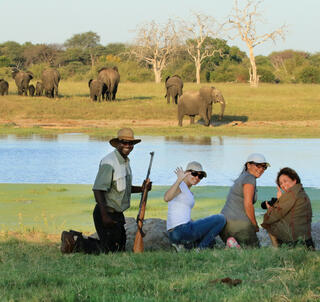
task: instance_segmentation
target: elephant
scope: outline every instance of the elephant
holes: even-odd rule
[[[105,83],[107,88],[106,95],[106,99],[109,100],[115,100],[117,91],[118,85],[120,81],[120,75],[118,71],[118,68],[116,66],[112,68],[107,68],[105,67],[101,68],[98,72],[98,80],[99,80]],[[104,95],[103,93],[103,97],[104,99]]]
[[[182,127],[182,122],[184,115],[190,115],[190,124],[193,124],[195,115],[200,115],[204,120],[206,126],[209,126],[211,118],[212,112],[212,103],[221,103],[221,112],[219,118],[220,121],[223,116],[225,108],[225,101],[223,96],[221,92],[217,88],[213,87],[204,87],[199,89],[199,91],[188,91],[183,94],[180,99],[178,105],[178,125]]]
[[[178,97],[181,97],[182,93],[183,86],[183,82],[180,76],[176,75],[172,76],[173,77],[168,76],[165,81],[166,93],[165,97],[167,98],[167,104],[171,103],[170,102],[170,96],[172,99],[172,103],[174,102],[176,105],[178,102]]]
[[[100,103],[101,99],[101,95],[102,96],[106,93],[107,89],[107,87],[105,83],[100,80],[96,80],[90,79],[88,83],[88,85],[90,89],[90,96],[93,101],[94,101],[98,100]]]
[[[35,89],[36,95],[37,96],[42,96],[43,92],[43,86],[41,82],[39,81],[37,81],[36,86],[36,91]]]
[[[14,70],[13,68],[12,75],[13,79],[14,79],[18,89],[18,95],[22,95],[23,93],[26,97],[29,85],[30,80],[33,79],[33,75],[31,72],[27,71],[28,72],[21,71],[15,68]]]
[[[8,82],[3,79],[0,79],[0,95],[8,95],[9,86]]]
[[[45,70],[42,73],[41,79],[42,81],[42,86],[44,90],[45,95],[50,98],[57,97],[58,97],[58,87],[60,79],[60,75],[58,71],[55,69],[50,68]]]
[[[31,86],[30,84],[28,88],[29,92],[29,96],[32,96],[33,97],[35,92],[35,88],[34,85],[31,84]]]

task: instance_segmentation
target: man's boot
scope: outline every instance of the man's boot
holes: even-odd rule
[[[71,232],[63,231],[61,235],[61,245],[60,249],[62,253],[67,253],[65,254],[71,253],[73,252],[75,245],[76,241],[75,241],[72,233]]]

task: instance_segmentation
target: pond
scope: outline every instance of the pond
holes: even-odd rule
[[[141,184],[146,175],[151,151],[155,152],[154,160],[150,178],[154,185],[171,185],[175,180],[174,168],[180,166],[185,167],[188,161],[196,160],[201,162],[209,177],[201,181],[201,185],[207,185],[230,186],[241,171],[243,163],[249,154],[255,152],[264,153],[271,166],[258,181],[259,186],[274,186],[276,175],[280,168],[286,166],[294,168],[300,176],[305,187],[314,187],[319,188],[320,184],[319,157],[320,139],[268,139],[225,137],[176,137],[175,138],[142,136],[142,143],[136,145],[130,156],[133,173],[134,184]],[[79,184],[93,184],[101,158],[113,150],[107,140],[98,140],[83,134],[74,133],[51,136],[41,136],[19,137],[12,135],[0,136],[0,165],[1,169],[0,178],[0,183],[44,183]]]

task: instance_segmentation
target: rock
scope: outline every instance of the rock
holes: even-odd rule
[[[315,246],[316,250],[320,250],[320,221],[317,222],[312,224],[312,229],[311,233]]]
[[[143,238],[144,246],[144,251],[166,250],[170,250],[171,246],[166,230],[166,221],[161,219],[155,218],[145,219],[142,229],[146,236]],[[136,220],[133,218],[126,218],[126,223],[125,227],[127,236],[126,251],[132,251],[136,233],[137,227]]]
[[[155,218],[145,219],[143,226],[143,232],[145,233],[145,237],[143,238],[144,246],[144,251],[168,250],[172,250],[172,249],[166,230],[166,220]],[[136,220],[130,217],[126,219],[126,223],[125,227],[127,236],[126,251],[132,251],[137,228]],[[320,250],[320,221],[312,224],[312,237],[315,244],[316,250]],[[266,230],[260,227],[260,230],[257,234],[259,240],[262,247],[271,246],[271,242]],[[224,248],[225,245],[218,235],[216,241],[216,247],[220,248]],[[98,237],[96,233],[90,236],[98,239]]]

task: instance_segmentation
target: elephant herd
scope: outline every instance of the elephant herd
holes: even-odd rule
[[[50,68],[43,71],[41,77],[41,81],[37,81],[36,86],[35,86],[29,82],[34,78],[32,72],[19,70],[15,68],[12,71],[12,76],[15,81],[18,91],[18,95],[32,96],[37,95],[35,96],[40,96],[44,95],[50,98],[58,97],[58,87],[60,79],[60,73],[55,69]]]
[[[177,104],[178,121],[178,125],[182,126],[183,117],[186,115],[190,117],[190,124],[194,123],[195,116],[199,115],[204,121],[205,126],[209,126],[212,114],[212,105],[219,102],[221,106],[221,111],[218,119],[221,120],[223,116],[226,104],[222,94],[216,87],[203,87],[196,91],[187,91],[183,94],[183,81],[179,75],[167,76],[165,83],[167,103],[170,104],[170,98],[173,104]],[[60,74],[56,69],[50,68],[43,71],[41,77],[41,83],[39,80],[35,86],[29,82],[34,78],[31,72],[13,69],[12,74],[18,89],[18,95],[40,96],[44,95],[50,98],[58,97],[58,88],[60,80]],[[94,101],[100,101],[104,99],[110,101],[115,100],[119,82],[120,82],[120,75],[117,67],[108,68],[104,67],[98,71],[97,79],[90,79],[88,83],[90,91],[90,98]],[[8,95],[9,84],[6,80],[0,79],[0,95]]]
[[[120,82],[120,75],[116,66],[114,68],[108,68],[104,67],[99,70],[97,79],[90,79],[88,84],[90,91],[90,98],[94,101],[101,101],[101,98],[110,101],[115,100],[119,82]]]
[[[221,111],[219,116],[219,120],[221,120],[223,116],[225,109],[226,104],[223,96],[220,90],[214,87],[203,87],[196,91],[188,91],[184,93],[182,91],[183,87],[183,83],[181,79],[178,75],[171,76],[173,77],[168,76],[165,82],[167,103],[169,104],[171,98],[173,103],[177,104],[178,118],[178,122],[179,126],[182,126],[183,117],[186,115],[190,117],[190,124],[194,124],[194,119],[196,115],[200,115],[200,116],[204,121],[205,126],[209,126],[212,114],[212,105],[216,103],[221,103]]]

